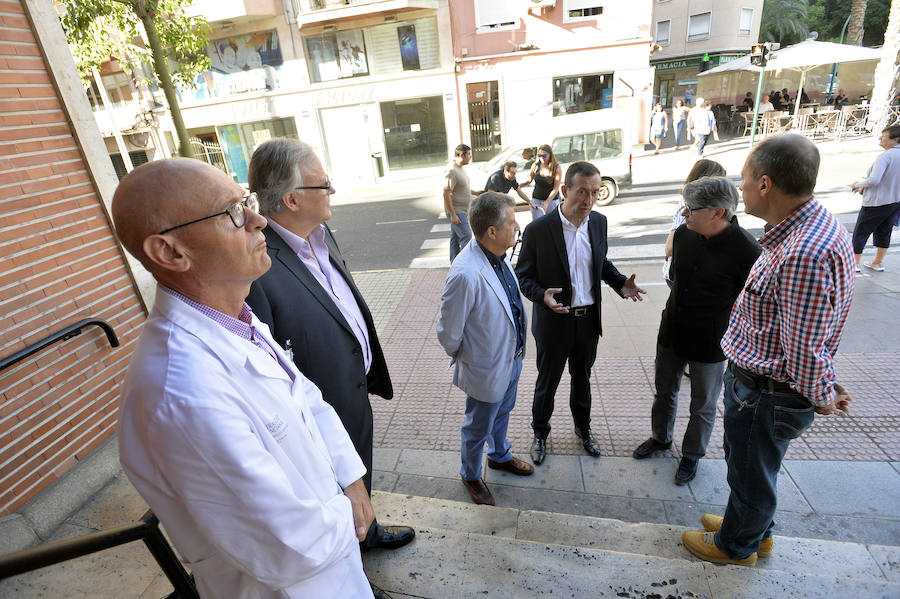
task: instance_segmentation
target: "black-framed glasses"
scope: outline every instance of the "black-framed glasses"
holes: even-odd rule
[[[707,209],[712,208],[710,207],[705,207],[707,206],[701,207],[692,208],[685,205],[684,210],[686,212],[685,216],[689,218],[696,211]]]
[[[323,185],[301,186],[295,187],[294,190],[324,190],[329,191],[333,187],[334,181],[328,178]]]
[[[254,191],[242,197],[240,201],[233,204],[221,212],[197,219],[165,229],[159,233],[161,235],[176,229],[227,214],[236,228],[241,228],[245,226],[246,222],[246,210],[248,209],[257,212],[259,207],[257,195]]]

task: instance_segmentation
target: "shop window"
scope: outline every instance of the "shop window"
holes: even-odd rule
[[[376,75],[437,68],[440,64],[437,24],[434,18],[419,19],[419,20],[389,24],[368,28],[363,32],[368,51],[371,74]]]
[[[662,46],[667,46],[670,42],[670,35],[671,21],[669,20],[658,22],[656,28],[656,43]]]
[[[238,183],[247,183],[249,159],[255,149],[264,142],[274,138],[285,138],[298,139],[296,125],[293,118],[279,118],[269,120],[221,126],[216,127],[216,133],[227,167],[229,175]]]
[[[566,0],[565,15],[567,21],[576,21],[598,16],[603,14],[603,7],[599,0]]]
[[[692,41],[708,39],[710,34],[711,12],[701,13],[702,14],[692,15],[689,17],[687,41]]]
[[[557,78],[553,79],[553,116],[567,114],[612,108],[613,102],[613,73],[605,73],[570,77]]]
[[[750,35],[752,30],[753,15],[754,13],[753,9],[742,8],[740,17],[739,34],[742,35]]]
[[[477,31],[487,31],[514,28],[518,25],[519,14],[522,10],[522,3],[518,0],[476,0],[476,25]]]
[[[418,168],[444,165],[447,161],[448,151],[442,96],[434,96],[385,102],[380,104],[388,164],[391,170]]]
[[[368,75],[369,71],[365,42],[362,30],[348,30],[331,33],[324,33],[319,36],[305,38],[307,59],[311,81],[318,82]]]

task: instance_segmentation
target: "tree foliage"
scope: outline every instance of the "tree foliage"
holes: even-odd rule
[[[134,56],[131,47],[131,41],[142,39],[140,14],[145,11],[151,16],[167,53],[168,62],[173,68],[172,76],[178,85],[192,86],[198,74],[210,67],[210,59],[206,54],[208,26],[204,18],[189,17],[184,14],[184,9],[193,0],[64,0],[65,13],[60,18],[77,65],[83,76],[87,76],[93,66],[97,68],[112,56],[126,59],[121,61],[124,68],[129,69],[131,64],[137,64],[144,58]]]
[[[808,5],[807,0],[765,0],[763,10],[760,33],[760,42],[778,42],[784,45],[796,43],[804,40],[809,32],[807,11]]]
[[[838,42],[844,23],[850,14],[851,4],[848,0],[810,0],[808,9],[809,29],[819,32],[818,39],[824,41]],[[867,46],[879,46],[883,43],[891,4],[891,0],[868,0],[863,25],[863,36],[862,45]]]

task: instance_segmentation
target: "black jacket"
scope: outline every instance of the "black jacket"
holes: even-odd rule
[[[677,355],[686,360],[711,363],[726,359],[719,344],[727,328],[733,304],[744,285],[751,268],[762,251],[756,239],[734,221],[719,235],[707,239],[683,225],[676,229],[673,245],[673,257],[670,273],[673,284],[661,321],[658,337],[659,345],[673,349]]]

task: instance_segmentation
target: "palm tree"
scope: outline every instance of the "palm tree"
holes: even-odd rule
[[[780,43],[790,43],[802,41],[808,33],[807,0],[766,0],[764,4],[761,24],[760,41],[776,41]]]
[[[900,71],[898,64],[898,58],[900,58],[900,0],[892,0],[890,9],[881,58],[876,68],[874,79],[874,86],[871,99],[871,106],[867,125],[871,127],[874,134],[878,137],[882,130],[888,123],[889,112],[888,108],[894,95],[897,91],[894,87]]]
[[[867,0],[852,0],[849,24],[847,32],[847,39],[846,43],[857,46],[862,45],[864,30],[864,21],[867,5]]]

